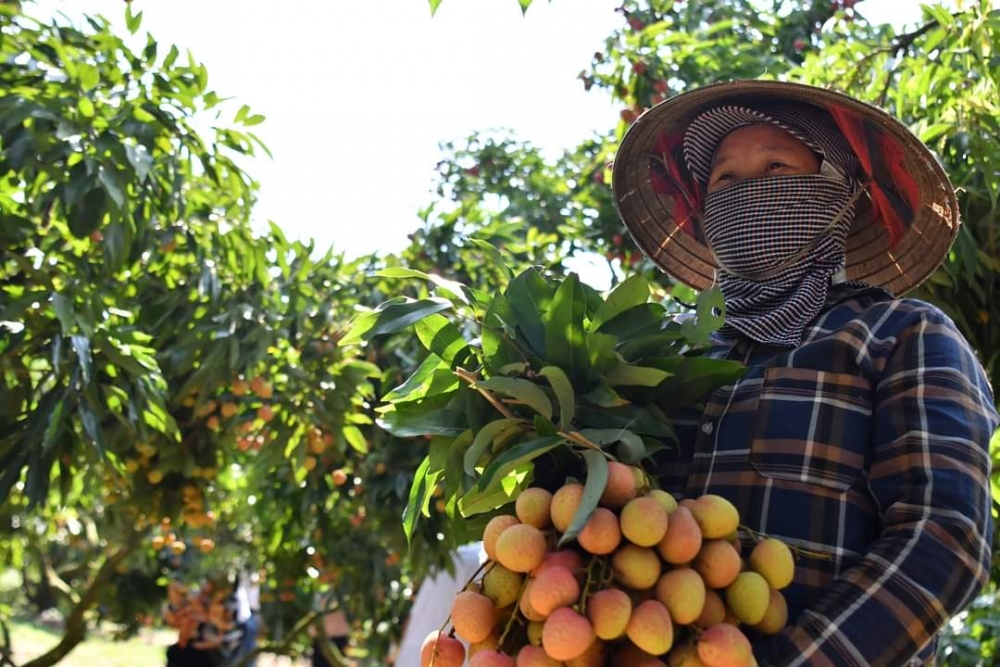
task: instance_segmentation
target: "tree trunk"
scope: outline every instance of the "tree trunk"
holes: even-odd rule
[[[116,568],[135,550],[137,543],[133,542],[120,548],[107,557],[87,586],[85,591],[66,619],[63,638],[57,645],[44,654],[25,663],[20,667],[50,667],[65,658],[86,636],[87,630],[85,615],[100,599],[104,588],[116,572]]]

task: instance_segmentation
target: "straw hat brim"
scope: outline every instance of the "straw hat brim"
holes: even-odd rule
[[[612,186],[615,202],[623,223],[643,253],[668,274],[694,288],[705,289],[715,283],[718,267],[701,234],[690,233],[690,221],[675,219],[677,200],[655,189],[649,171],[659,138],[682,134],[696,117],[708,109],[728,104],[750,106],[784,101],[809,104],[825,109],[837,108],[863,121],[866,134],[883,134],[902,158],[901,169],[911,178],[916,197],[902,233],[891,243],[888,227],[868,198],[861,201],[846,243],[846,278],[886,289],[899,296],[915,288],[934,272],[947,255],[960,227],[959,209],[954,189],[935,155],[901,122],[874,106],[832,90],[794,83],[755,80],[720,83],[685,92],[653,107],[639,117],[624,136],[614,161]],[[892,182],[885,184],[892,191]]]

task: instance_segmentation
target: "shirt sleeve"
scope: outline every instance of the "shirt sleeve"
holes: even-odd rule
[[[765,662],[770,665],[905,666],[930,644],[939,630],[988,583],[993,529],[990,511],[990,438],[999,422],[986,376],[967,342],[944,313],[926,305],[908,316],[876,387],[868,488],[879,507],[883,527],[879,537],[857,563],[840,574],[817,604],[806,610],[795,623],[772,641]]]

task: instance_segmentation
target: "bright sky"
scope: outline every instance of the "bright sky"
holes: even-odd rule
[[[433,200],[430,189],[441,140],[459,140],[477,130],[512,128],[520,138],[553,152],[571,148],[596,131],[613,127],[619,111],[602,92],[585,92],[577,76],[622,19],[614,10],[621,0],[536,0],[524,18],[515,0],[444,0],[433,19],[426,0],[298,0],[279,4],[273,0],[133,0],[134,9],[144,12],[140,36],[149,31],[161,44],[161,54],[173,43],[188,49],[208,68],[210,87],[223,97],[232,96],[268,119],[254,129],[274,153],[247,166],[261,185],[257,221],[275,220],[292,238],[315,238],[320,249],[332,245],[352,256],[377,250],[396,251],[406,245],[406,235],[420,224],[416,211]],[[75,19],[84,14],[104,14],[125,32],[123,0],[37,0],[31,13],[42,18],[60,10]],[[861,7],[872,20],[899,19],[901,13],[919,17],[916,1],[868,0]]]

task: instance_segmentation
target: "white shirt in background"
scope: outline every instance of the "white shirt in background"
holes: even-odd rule
[[[455,574],[453,575],[444,570],[424,581],[420,586],[410,613],[408,626],[399,646],[395,667],[420,667],[420,652],[422,644],[428,634],[441,628],[450,613],[453,600],[486,559],[486,555],[480,542],[460,546],[453,556]]]

